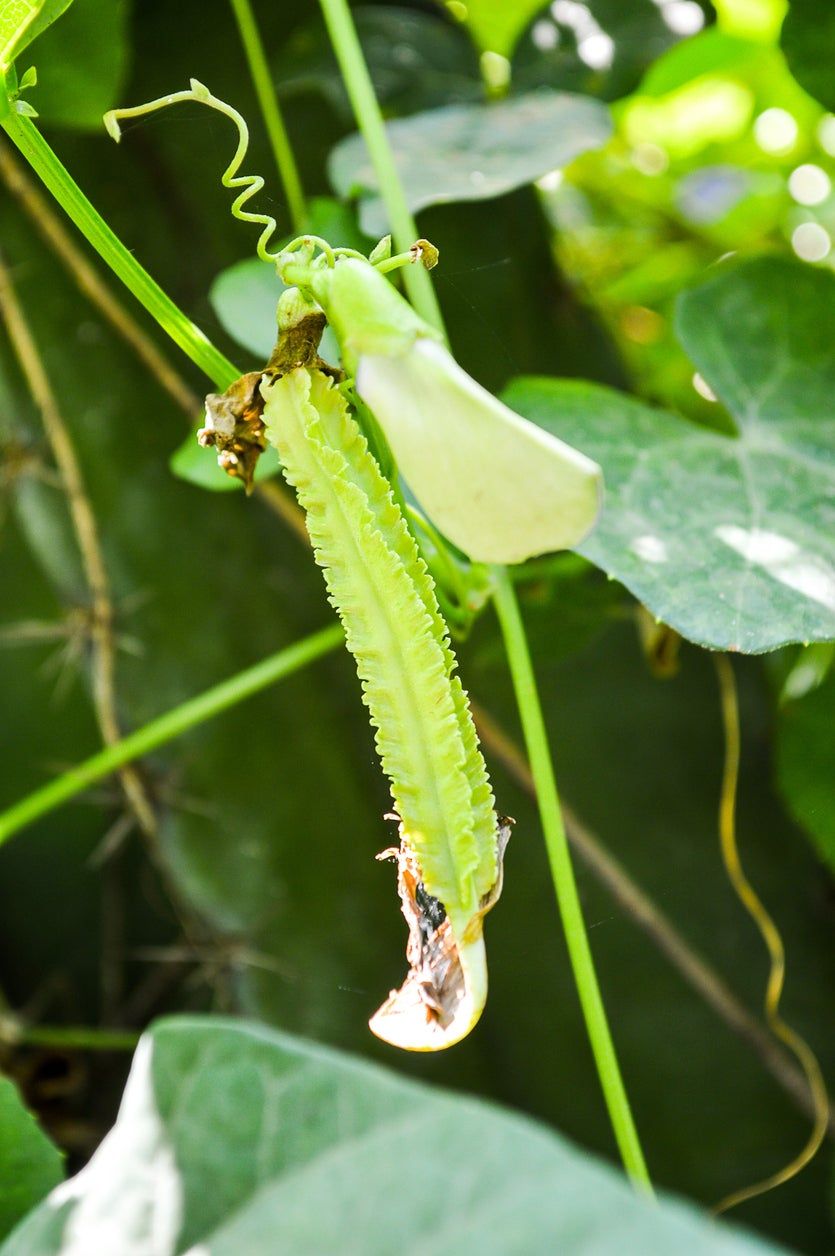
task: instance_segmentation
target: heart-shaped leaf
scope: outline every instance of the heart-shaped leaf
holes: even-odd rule
[[[414,212],[433,204],[496,198],[605,143],[612,129],[606,106],[586,97],[544,90],[489,104],[451,105],[390,122],[386,127],[410,207]],[[355,133],[336,146],[329,159],[329,175],[334,188],[342,195],[362,198],[360,217],[362,228],[373,236],[386,230],[386,217],[377,193],[377,183],[363,139]]]
[[[721,271],[679,299],[678,335],[701,374],[733,416],[738,431],[732,437],[708,430],[610,390],[572,381],[534,378],[516,380],[504,394],[509,405],[591,456],[603,466],[607,492],[601,520],[579,551],[624,583],[658,617],[690,639],[709,647],[757,653],[788,643],[832,639],[835,629],[835,352],[830,331],[835,311],[835,279],[828,273],[779,259],[761,259]]]
[[[43,1256],[61,1251],[85,1252],[146,1251],[162,1256],[187,1251],[212,1256],[339,1252],[346,1256],[372,1256],[443,1249],[464,1256],[505,1256],[551,1249],[576,1253],[687,1252],[689,1256],[733,1256],[777,1251],[772,1246],[698,1216],[692,1208],[669,1198],[656,1205],[634,1193],[620,1175],[540,1125],[480,1102],[410,1082],[344,1055],[254,1025],[208,1018],[184,1018],[162,1023],[139,1043],[118,1121],[84,1172],[52,1195],[3,1247],[4,1256]]]

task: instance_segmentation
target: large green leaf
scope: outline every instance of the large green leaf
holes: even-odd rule
[[[835,109],[835,84],[832,73],[832,66],[835,59],[835,7],[827,0],[792,0],[781,31],[781,45],[792,73],[803,88],[829,109]]]
[[[835,280],[830,274],[777,259],[762,259],[719,272],[679,300],[677,333],[699,371],[733,416],[738,430],[733,437],[710,431],[617,393],[582,383],[539,378],[517,380],[504,394],[509,405],[594,457],[604,468],[607,493],[602,519],[579,551],[627,585],[657,616],[691,640],[715,648],[759,653],[789,642],[825,640],[835,637],[835,508],[832,501],[835,472],[835,356],[830,330],[835,310]]]
[[[657,1206],[635,1194],[618,1174],[540,1125],[483,1103],[412,1083],[348,1057],[260,1027],[219,1020],[183,1018],[159,1024],[138,1047],[117,1124],[82,1175],[57,1191],[6,1243],[3,1256],[42,1256],[64,1250],[101,1252],[127,1248],[163,1256],[198,1249],[209,1256],[336,1252],[368,1256],[443,1248],[462,1256],[565,1250],[575,1254],[641,1252],[714,1256],[776,1251],[772,1246],[720,1226],[670,1198]]]
[[[782,794],[791,813],[813,838],[816,847],[831,869],[835,870],[835,710],[835,674],[831,671],[823,683],[797,700],[787,702],[780,710],[777,725],[777,779]]]
[[[16,1088],[8,1078],[0,1077],[0,1199],[0,1237],[4,1236],[63,1178],[63,1159],[59,1151],[42,1132],[23,1104]]]
[[[489,104],[456,105],[423,112],[389,123],[387,130],[411,209],[417,211],[433,204],[491,199],[530,182],[554,168],[563,166],[581,153],[604,144],[610,133],[609,113],[602,104],[585,97],[544,90]],[[357,133],[340,142],[329,157],[329,175],[340,195],[361,197],[361,225],[371,236],[385,231],[386,216],[377,194],[377,183],[363,139]]]
[[[68,8],[73,0],[3,0],[0,4],[0,70],[5,70],[24,49]]]
[[[128,69],[128,23],[130,12],[129,0],[74,0],[72,7],[57,25],[40,39],[34,54],[38,70],[38,86],[26,97],[34,104],[43,123],[101,132],[103,112],[115,105]]]

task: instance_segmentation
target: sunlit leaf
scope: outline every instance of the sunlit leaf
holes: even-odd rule
[[[835,354],[829,330],[835,311],[835,281],[830,274],[770,258],[720,272],[679,300],[678,333],[694,364],[734,418],[738,434],[732,437],[700,428],[672,414],[650,408],[626,396],[578,382],[541,379],[519,379],[504,393],[509,405],[594,457],[603,467],[607,493],[601,520],[579,551],[627,585],[655,615],[692,640],[711,647],[758,653],[792,641],[826,640],[835,636],[835,456]]]
[[[0,1077],[0,1162],[2,1166],[0,1177],[0,1237],[4,1236],[63,1178],[63,1158],[58,1150],[41,1131],[34,1118],[24,1106],[15,1085],[8,1078]]]
[[[586,97],[543,90],[491,104],[447,106],[388,123],[387,130],[412,211],[441,203],[492,199],[530,182],[588,150],[602,145],[611,133],[608,112],[603,105]],[[373,236],[386,230],[385,212],[376,194],[377,183],[362,137],[353,134],[334,148],[329,161],[330,179],[341,195],[361,198],[361,225]]]
[[[513,4],[505,0],[467,0],[467,4],[460,6],[463,10],[462,18],[478,46],[483,50],[494,52],[510,57],[515,45],[531,18],[546,7],[541,0],[514,0]],[[454,12],[456,6],[450,6]]]
[[[737,70],[762,53],[762,45],[729,35],[721,28],[711,27],[692,38],[677,44],[653,62],[641,83],[641,95],[662,96],[681,88],[704,74],[714,74]]]
[[[38,42],[35,54],[38,70],[38,86],[29,95],[43,123],[99,131],[102,127],[102,114],[115,104],[127,73],[129,60],[128,33],[130,6],[127,0],[74,0],[72,7],[61,21]]]
[[[139,1045],[117,1123],[72,1189],[44,1203],[3,1248],[4,1256],[42,1256],[68,1249],[89,1252],[114,1251],[114,1240],[129,1234],[135,1249],[162,1252],[200,1251],[208,1256],[272,1256],[277,1252],[339,1252],[347,1256],[389,1256],[391,1252],[418,1250],[442,1233],[445,1248],[464,1256],[507,1256],[546,1249],[601,1253],[686,1251],[689,1256],[738,1256],[776,1251],[771,1245],[697,1215],[693,1209],[670,1198],[656,1204],[637,1195],[616,1172],[541,1125],[477,1101],[415,1084],[342,1054],[246,1023],[185,1017],[158,1025]]]
[[[68,8],[73,0],[3,0],[0,10],[0,70],[6,69],[27,46]]]

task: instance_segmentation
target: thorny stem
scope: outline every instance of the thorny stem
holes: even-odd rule
[[[0,254],[0,311],[13,348],[41,417],[60,474],[77,540],[90,598],[90,637],[92,645],[92,689],[95,712],[103,742],[110,747],[121,738],[115,690],[115,648],[114,618],[108,579],[95,518],[85,486],[79,460],[12,282],[5,260]],[[120,771],[121,784],[129,806],[142,830],[149,835],[156,833],[156,815],[137,769],[127,763]]]
[[[307,209],[298,169],[284,123],[264,49],[250,0],[229,0],[237,23],[252,79],[286,197],[294,231],[301,234],[307,226]]]
[[[29,118],[12,112],[1,122],[9,137],[64,210],[107,264],[159,324],[166,333],[211,380],[219,391],[225,390],[241,374],[231,362],[215,348],[200,329],[176,306],[138,262],[96,211]]]
[[[573,972],[606,1105],[626,1172],[639,1189],[651,1195],[652,1187],[620,1071],[599,987],[582,912],[561,812],[545,725],[527,642],[513,586],[502,568],[495,570],[495,603],[505,645],[531,767],[550,865]]]
[[[134,732],[120,742],[101,751],[48,783],[0,814],[0,844],[23,828],[137,757],[142,756],[279,680],[291,675],[343,643],[342,626],[335,624],[302,639],[175,708]]]
[[[409,250],[418,235],[413,216],[408,205],[386,132],[382,114],[368,70],[347,0],[320,0],[323,15],[357,123],[365,141],[389,219],[396,248],[400,253]],[[423,266],[415,265],[404,268],[404,281],[410,301],[422,317],[441,332],[445,332],[442,316],[433,285]]]

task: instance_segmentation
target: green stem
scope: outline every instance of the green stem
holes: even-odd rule
[[[306,204],[298,169],[283,119],[255,17],[249,0],[229,0],[239,29],[251,76],[286,197],[294,231],[301,234],[308,224]]]
[[[335,624],[306,637],[168,712],[62,774],[0,814],[0,844],[23,828],[126,764],[146,754],[277,681],[294,673],[343,643],[341,625]]]
[[[11,113],[2,123],[7,134],[56,200],[106,263],[172,339],[222,392],[241,374],[233,364],[213,346],[206,336],[171,300],[137,261],[101,217],[64,167],[29,117]]]
[[[320,0],[325,21],[357,123],[365,141],[391,225],[395,247],[398,252],[406,252],[419,236],[407,202],[388,139],[383,118],[361,47],[347,0]],[[445,329],[435,291],[427,271],[420,264],[405,268],[404,283],[413,306],[426,321],[443,333]]]
[[[33,1046],[50,1047],[69,1050],[110,1051],[133,1051],[139,1039],[139,1034],[132,1031],[112,1030],[81,1026],[45,1026],[14,1022],[7,1032],[9,1041]],[[3,1039],[4,1029],[0,1025],[0,1040]]]
[[[635,1184],[650,1195],[652,1188],[621,1075],[595,971],[567,842],[544,720],[524,628],[512,583],[504,569],[496,568],[494,599],[507,653],[536,792],[551,870],[571,963],[604,1097],[625,1169]]]

